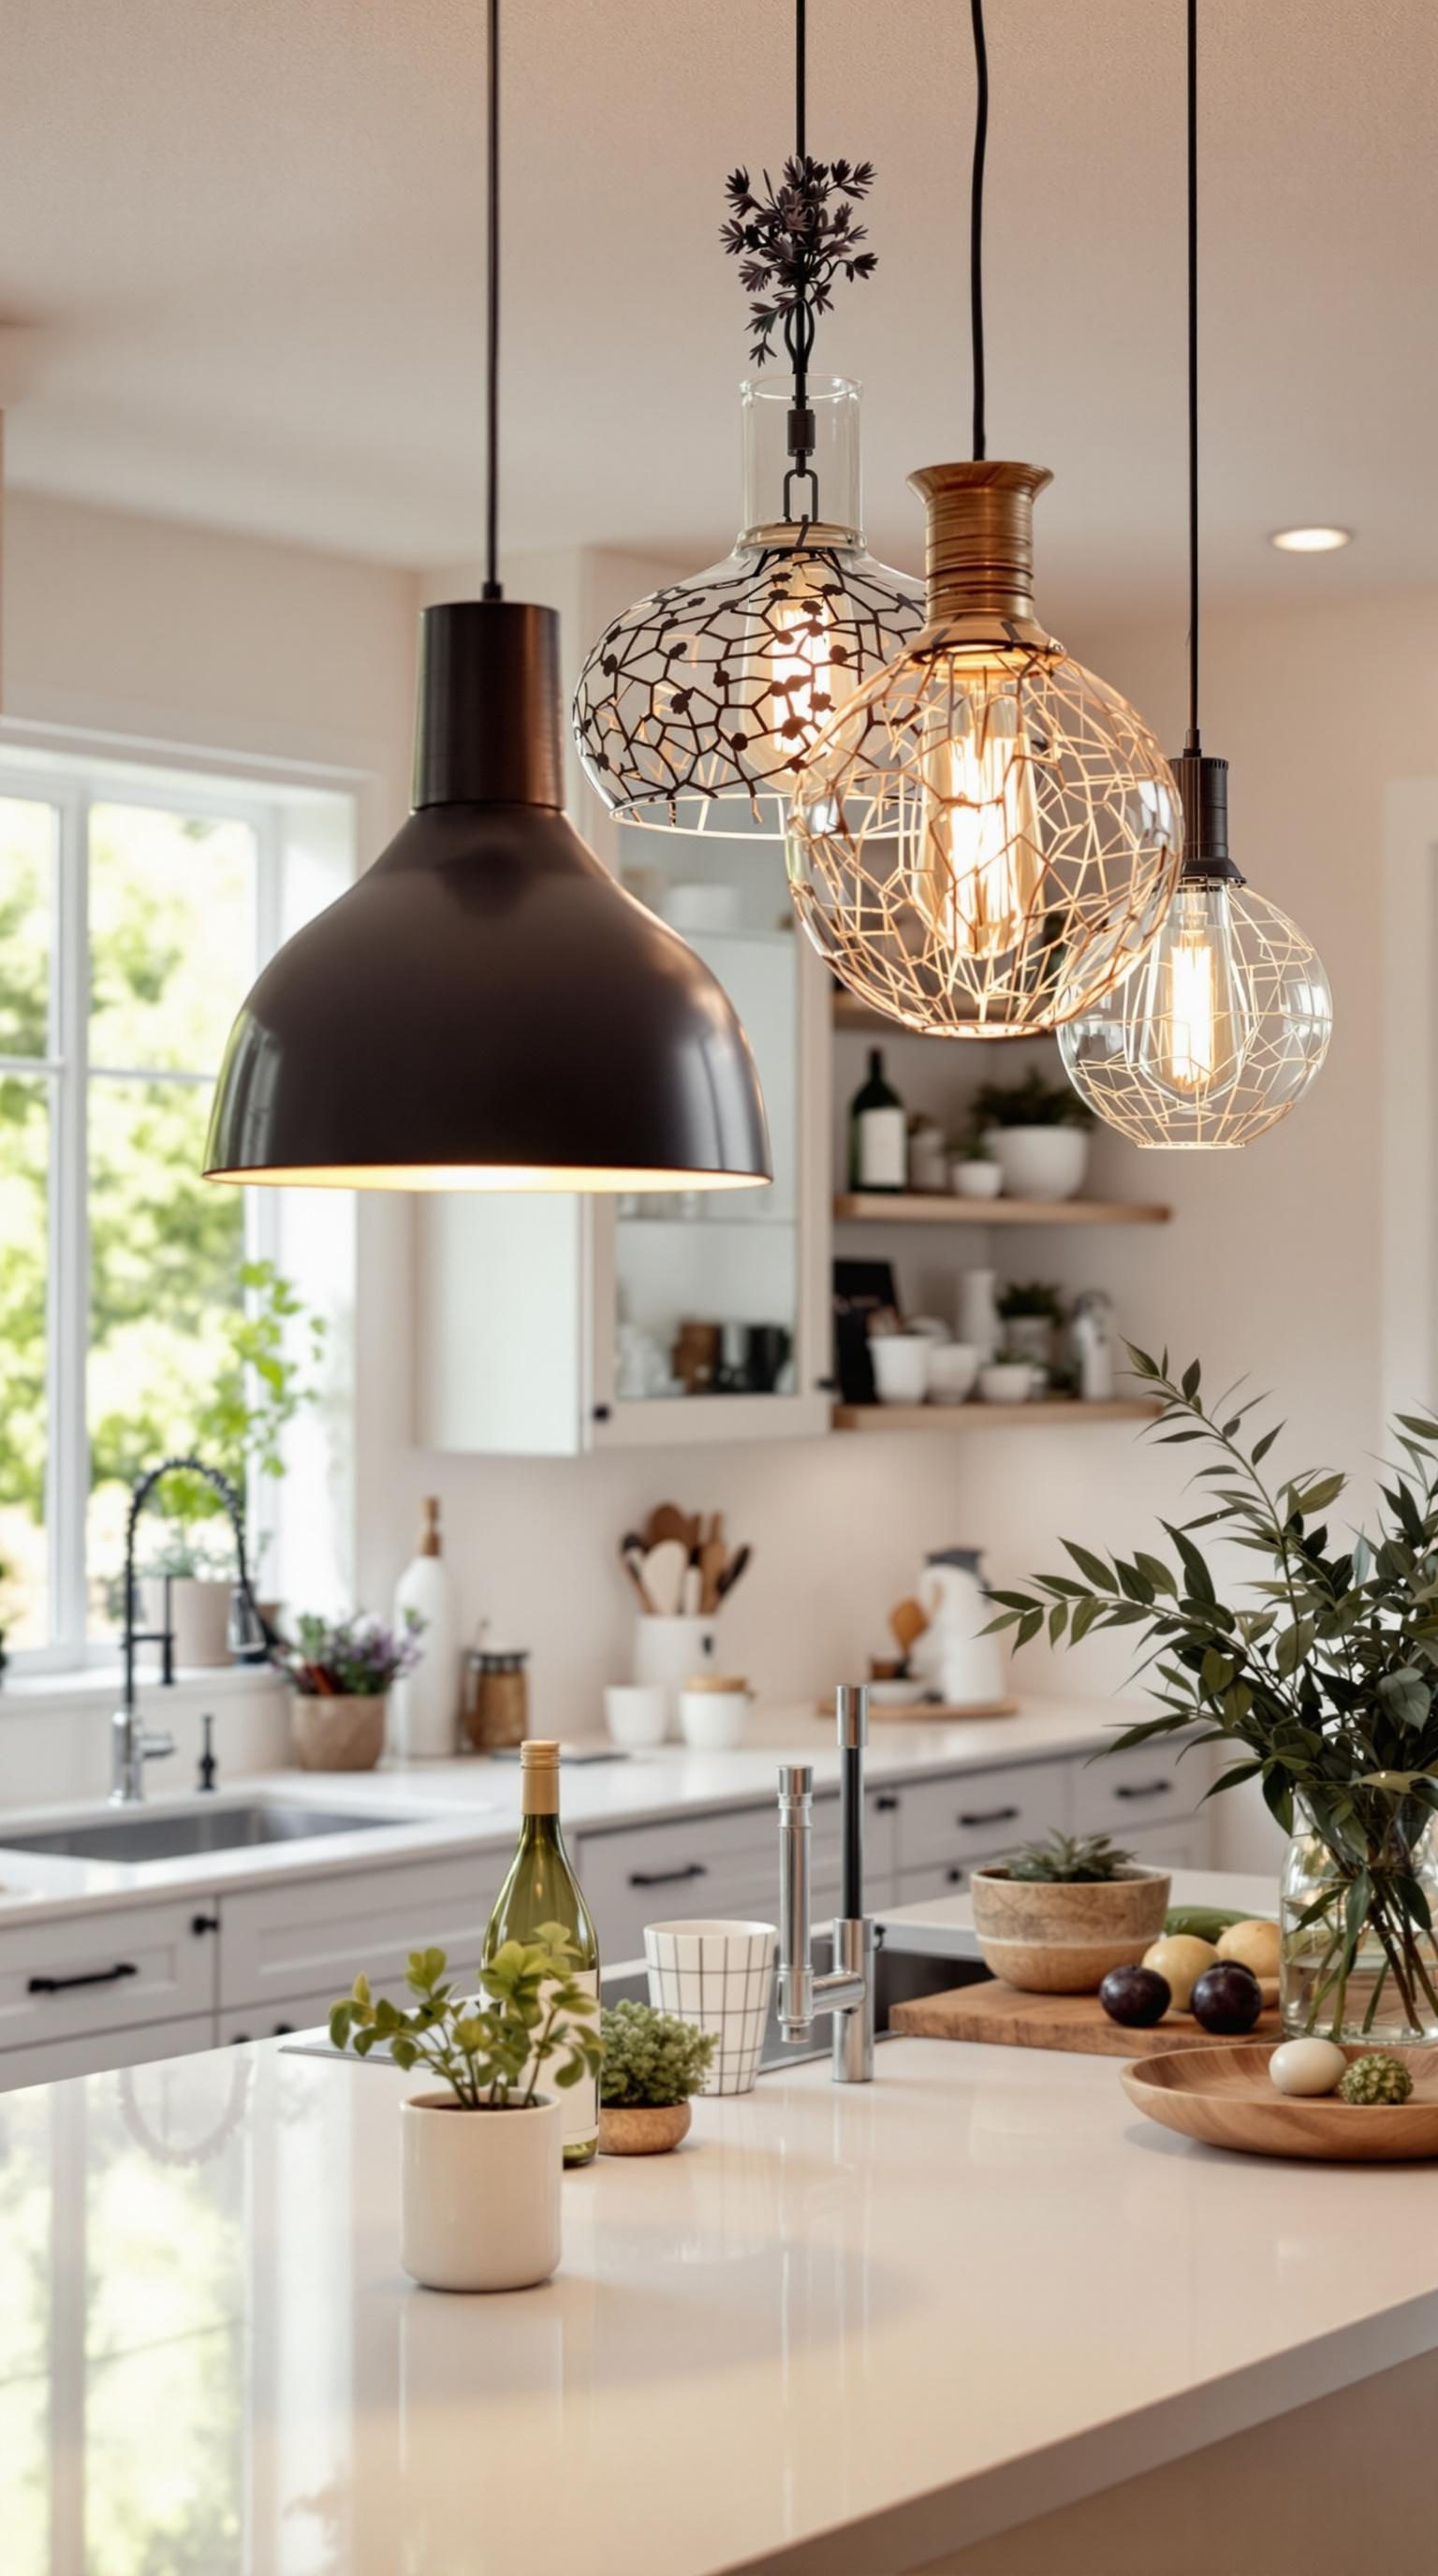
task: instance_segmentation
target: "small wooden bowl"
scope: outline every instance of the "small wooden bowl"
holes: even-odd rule
[[[693,2118],[689,2100],[670,2106],[600,2106],[598,2141],[599,2153],[606,2155],[644,2155],[668,2152],[678,2146],[689,2130]]]
[[[1275,2090],[1268,2073],[1270,2046],[1244,2042],[1173,2051],[1128,2062],[1120,2068],[1120,2080],[1134,2105],[1160,2125],[1214,2146],[1253,2154],[1344,2162],[1394,2162],[1438,2158],[1438,2048],[1406,2048],[1400,2052],[1415,2082],[1415,2096],[1401,2106],[1348,2105],[1335,2097],[1288,2097]],[[1375,2046],[1349,2045],[1345,2052],[1349,2059],[1382,2052]]]

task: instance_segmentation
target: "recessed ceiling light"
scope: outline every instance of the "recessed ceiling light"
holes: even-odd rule
[[[1269,541],[1277,549],[1298,553],[1319,553],[1341,549],[1351,541],[1352,531],[1341,527],[1320,525],[1291,527],[1274,532]]]

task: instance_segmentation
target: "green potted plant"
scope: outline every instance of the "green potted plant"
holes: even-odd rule
[[[1047,1993],[1094,1993],[1112,1967],[1140,1964],[1149,1945],[1162,1934],[1171,1886],[1170,1874],[1141,1865],[1102,1835],[1075,1838],[1055,1833],[1046,1842],[1027,1845],[1003,1862],[974,1869],[971,1880],[974,1927],[984,1961],[994,1975],[1023,1990]]]
[[[375,1767],[384,1748],[389,1685],[420,1662],[422,1623],[412,1611],[398,1632],[365,1613],[334,1622],[312,1613],[298,1620],[296,1641],[280,1640],[271,1656],[292,1682],[292,1743],[298,1766],[313,1770],[357,1770]]]
[[[1030,1361],[1047,1376],[1053,1361],[1056,1329],[1063,1319],[1063,1307],[1057,1286],[1040,1281],[1006,1283],[997,1293],[997,1311],[1004,1328],[1003,1339],[1007,1354]]]
[[[975,1095],[974,1114],[996,1156],[1001,1171],[1004,1196],[1054,1202],[1076,1196],[1082,1185],[1087,1167],[1092,1114],[1067,1080],[1049,1081],[1034,1067],[1021,1080],[982,1084]]]
[[[531,1943],[505,1942],[485,1967],[483,1996],[456,1994],[444,1950],[432,1947],[410,1955],[405,1982],[417,2001],[410,2010],[372,1993],[363,1974],[328,2017],[332,2045],[364,2057],[381,2046],[404,2072],[421,2067],[439,2079],[439,2089],[412,2095],[401,2105],[401,2262],[411,2277],[430,2288],[465,2291],[498,2291],[534,2286],[554,2273],[561,2251],[562,2114],[559,2100],[537,2090],[540,2074],[561,2093],[598,2069],[601,2043],[591,2022],[598,2003],[577,1978],[578,1954],[562,1925],[545,1923]]]
[[[678,2145],[691,2127],[691,2097],[700,2091],[717,2045],[717,2034],[638,2002],[625,2000],[601,2013],[600,2033],[604,2053],[600,2073],[599,2152],[610,2155],[647,2154],[669,2151]]]
[[[1119,1733],[1114,1750],[1176,1736],[1222,1748],[1217,1793],[1254,1780],[1290,1841],[1281,1890],[1280,2000],[1287,2032],[1387,2045],[1438,2041],[1438,1837],[1438,1416],[1401,1414],[1394,1431],[1405,1465],[1388,1471],[1375,1535],[1332,1530],[1331,1517],[1348,1481],[1342,1473],[1307,1470],[1277,1483],[1263,1472],[1281,1425],[1252,1436],[1255,1399],[1205,1401],[1197,1361],[1181,1374],[1129,1345],[1134,1373],[1160,1404],[1153,1436],[1209,1452],[1198,1473],[1208,1508],[1183,1523],[1162,1522],[1172,1552],[1111,1556],[1065,1541],[1074,1572],[1032,1578],[1029,1589],[995,1592],[997,1627],[1013,1628],[1020,1646],[1045,1630],[1052,1641],[1077,1644],[1094,1629],[1134,1628],[1159,1712]],[[1212,1527],[1264,1569],[1232,1597],[1222,1594],[1193,1532]]]

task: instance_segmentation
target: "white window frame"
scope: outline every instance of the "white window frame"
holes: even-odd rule
[[[245,824],[255,837],[251,951],[256,972],[280,943],[284,807],[281,799],[186,782],[185,768],[157,762],[129,777],[119,761],[48,763],[26,756],[11,760],[0,747],[0,796],[49,806],[57,816],[52,888],[49,1051],[42,1059],[0,1055],[0,1076],[47,1077],[50,1104],[46,1375],[47,1437],[45,1513],[52,1634],[46,1646],[15,1650],[10,1665],[17,1676],[114,1664],[115,1644],[88,1638],[85,1535],[90,1472],[86,1394],[89,1341],[88,1088],[92,1072],[201,1087],[216,1076],[90,1064],[86,882],[91,808],[121,804]],[[244,1191],[246,1259],[276,1258],[278,1235],[273,1192]]]

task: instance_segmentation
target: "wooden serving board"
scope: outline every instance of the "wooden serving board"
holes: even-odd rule
[[[1018,1713],[1018,1701],[1007,1698],[977,1704],[953,1705],[922,1701],[903,1703],[878,1702],[871,1697],[869,1704],[870,1722],[957,1722],[1007,1717]],[[816,1715],[834,1719],[834,1701],[831,1695],[815,1704]]]
[[[1215,2046],[1214,2038],[1188,2016],[1174,2013],[1148,2030],[1122,2028],[1105,2014],[1095,1995],[1048,1995],[1017,1990],[998,1980],[988,1980],[893,2005],[889,2027],[910,2036],[1133,2058]],[[1276,2043],[1282,2035],[1276,2003],[1267,2005],[1247,2039],[1253,2045]]]

